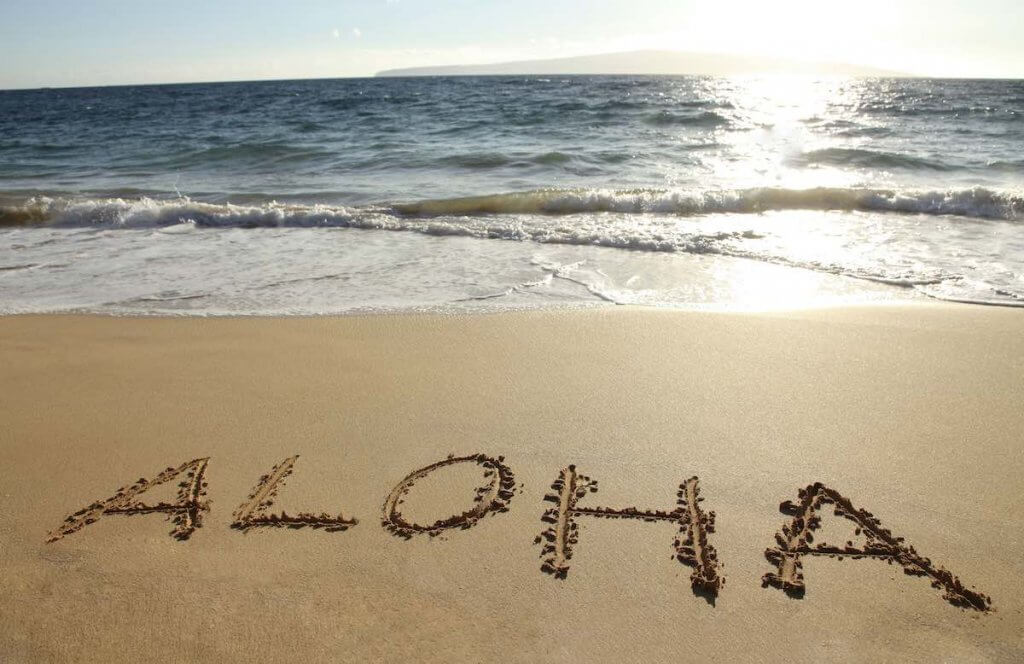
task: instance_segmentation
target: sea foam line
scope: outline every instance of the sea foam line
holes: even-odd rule
[[[823,188],[806,189],[762,188],[697,192],[680,192],[641,189],[624,191],[601,189],[546,190],[424,201],[392,206],[400,215],[425,217],[494,214],[537,214],[564,215],[590,212],[651,213],[686,215],[759,213],[768,211],[805,210],[870,211],[938,215],[956,215],[988,219],[1017,220],[1024,218],[1024,194],[995,191],[980,187],[962,190],[940,191],[901,191],[881,189]]]
[[[70,199],[37,197],[15,207],[24,216],[50,227],[93,228],[108,233],[123,229],[152,229],[184,234],[203,227],[226,228],[329,227],[413,232],[433,236],[454,236],[569,245],[590,245],[642,251],[720,255],[813,270],[920,290],[930,296],[947,298],[928,287],[957,280],[963,275],[876,272],[837,264],[798,260],[746,248],[744,240],[760,237],[751,230],[700,234],[678,230],[656,218],[640,220],[645,213],[680,214],[742,213],[786,209],[858,209],[926,214],[960,214],[1006,221],[1024,219],[1024,198],[979,188],[953,192],[898,193],[879,190],[819,189],[800,190],[763,189],[692,194],[646,191],[622,192],[590,190],[572,192],[553,190],[426,202],[411,205],[350,208],[331,206],[269,203],[251,206],[197,202],[186,199]],[[615,297],[573,275],[571,269],[552,270],[551,277],[577,283],[601,299],[614,303]],[[992,292],[993,303],[1020,307],[1024,294]],[[639,214],[635,221],[611,220],[598,213],[605,211]],[[575,214],[579,216],[556,222],[549,217]],[[0,220],[10,219],[10,207],[0,210]],[[515,290],[526,291],[541,284],[521,284]],[[509,295],[507,291],[489,297]]]
[[[835,188],[790,189],[770,188],[684,192],[658,190],[553,189],[358,207],[287,204],[272,201],[258,205],[217,204],[194,201],[186,197],[173,199],[139,198],[75,198],[36,196],[11,205],[0,206],[0,226],[41,225],[72,227],[152,228],[187,224],[205,227],[394,227],[406,219],[516,215],[569,215],[589,213],[658,214],[691,216],[721,213],[741,214],[791,210],[868,211],[936,215],[953,215],[994,220],[1017,221],[1024,219],[1024,192],[1004,192],[978,187],[970,189],[942,191],[902,191],[881,189]]]

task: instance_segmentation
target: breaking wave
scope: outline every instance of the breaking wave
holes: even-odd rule
[[[1024,194],[980,189],[917,192],[874,189],[821,188],[805,189],[764,188],[690,193],[653,190],[556,189],[356,207],[278,203],[272,200],[246,205],[198,202],[187,198],[75,198],[39,196],[0,206],[0,226],[42,225],[68,227],[150,228],[188,223],[203,227],[393,227],[439,217],[483,217],[507,215],[540,215],[553,216],[592,213],[649,214],[692,216],[722,213],[745,214],[787,210],[854,211],[957,216],[1008,221],[1024,220]]]
[[[565,215],[591,212],[648,213],[695,215],[730,213],[736,214],[791,210],[809,210],[870,211],[915,214],[948,215],[1016,221],[1024,218],[1024,195],[998,192],[980,187],[966,190],[915,192],[875,189],[820,188],[806,189],[764,188],[691,193],[654,190],[547,190],[447,199],[430,200],[393,206],[394,211],[406,216],[463,216],[487,214],[534,214]]]
[[[905,154],[900,154],[857,148],[848,148],[832,147],[803,153],[790,160],[792,164],[802,166],[815,166],[820,165],[840,167],[852,167],[887,170],[898,169],[904,170],[943,171],[957,170],[955,165]]]
[[[725,230],[678,224],[672,219],[720,214],[740,215],[789,210],[869,211],[897,215],[957,215],[967,218],[1014,222],[1024,219],[1024,196],[981,188],[964,190],[923,192],[829,188],[799,190],[764,188],[690,193],[649,190],[544,190],[464,198],[428,200],[415,203],[350,206],[283,203],[261,199],[249,204],[213,203],[188,199],[35,197],[18,201],[0,199],[0,226],[86,229],[108,231],[139,229],[174,235],[190,234],[201,228],[349,228],[408,232],[437,237],[451,236],[552,244],[596,246],[645,252],[668,252],[728,256],[859,278],[917,290],[932,297],[1015,306],[1024,306],[1024,294],[1010,278],[1006,286],[967,287],[967,272],[939,261],[926,265],[907,261],[867,263],[854,257],[825,259],[801,255],[761,242],[771,231],[773,220],[751,220],[750,227],[732,218]],[[33,261],[13,261],[0,267],[1,275],[39,268]],[[886,224],[880,214],[871,223]],[[857,223],[852,220],[835,219],[835,223]]]

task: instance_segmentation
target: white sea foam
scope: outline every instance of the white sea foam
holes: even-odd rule
[[[753,213],[782,210],[824,210],[894,212],[936,215],[947,215],[1010,220],[1024,219],[1024,194],[1017,192],[1000,192],[979,187],[971,189],[944,191],[900,191],[880,189],[833,188],[788,189],[782,188],[764,188],[699,192],[695,193],[651,190],[622,191],[597,189],[549,190],[427,201],[394,206],[396,210],[404,215],[425,216],[498,214],[576,214],[586,212],[650,213],[689,215],[723,213]]]
[[[818,188],[802,189],[764,188],[695,192],[650,190],[556,189],[357,207],[288,204],[271,201],[257,205],[215,204],[183,198],[72,198],[37,196],[17,203],[0,206],[0,226],[39,224],[58,226],[108,226],[124,228],[162,227],[186,223],[209,227],[309,227],[326,226],[422,230],[424,224],[411,224],[404,220],[444,217],[468,217],[534,214],[560,216],[602,212],[626,214],[665,214],[685,216],[716,214],[746,214],[788,210],[855,211],[957,216],[1008,221],[1024,221],[1024,192],[994,190],[978,187],[964,190],[928,191],[843,188]],[[445,225],[439,225],[432,232],[444,234]]]
[[[363,304],[346,301],[344,312],[364,306],[405,308],[467,302],[558,302],[567,288],[576,299],[609,303],[660,302],[656,293],[638,297],[638,292],[674,292],[670,285],[643,288],[644,260],[639,255],[684,254],[738,258],[918,290],[932,297],[1018,306],[1024,301],[1024,240],[1020,235],[1021,199],[1017,194],[976,189],[942,193],[820,189],[806,190],[762,189],[694,194],[676,192],[544,191],[398,205],[347,207],[266,202],[255,205],[209,203],[181,198],[35,198],[5,207],[7,245],[0,248],[1,310],[20,311],[25,307],[147,310],[317,313],[336,309],[319,295],[353,279],[352,269],[377,270],[398,258],[368,245],[369,254],[332,255],[332,244],[343,240],[350,247],[382,236],[366,233],[335,235],[330,229],[362,229],[433,238],[435,252],[458,239],[511,241],[477,245],[492,274],[467,286],[427,287],[431,279],[400,281],[409,298],[397,292],[383,302],[366,292]],[[631,250],[635,271],[621,283],[605,278],[598,263],[531,264],[525,271],[500,264],[506,244],[555,245]],[[285,249],[266,258],[259,269],[247,275],[236,266],[271,233],[283,247],[299,233],[306,243],[286,271],[271,264],[289,259]],[[93,277],[107,268],[85,260],[109,244],[114,264],[136,251],[139,261],[120,266],[109,278],[124,280],[116,286]],[[162,275],[170,281],[147,282],[147,276],[167,261],[187,265],[192,274]],[[280,310],[263,302],[272,290],[304,291]],[[665,295],[665,303],[702,299],[689,295]],[[233,241],[210,249],[228,231]],[[24,299],[24,292],[38,292],[39,300]]]
[[[62,229],[23,228],[0,231],[1,236],[28,247],[27,239],[58,238],[34,250],[66,268],[0,271],[0,313],[89,311],[116,314],[192,315],[310,315],[405,311],[447,312],[635,304],[647,306],[781,308],[909,296],[908,291],[860,283],[830,275],[726,257],[707,260],[700,256],[624,251],[599,246],[487,241],[469,237],[345,229],[207,229],[181,235],[166,235],[149,230],[93,231],[85,236]],[[6,260],[4,243],[0,241],[0,260]]]

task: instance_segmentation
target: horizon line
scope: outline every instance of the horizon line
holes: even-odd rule
[[[305,81],[414,79],[449,78],[501,78],[524,77],[532,78],[556,76],[585,78],[605,76],[624,77],[635,76],[658,77],[729,78],[764,78],[788,76],[816,79],[840,78],[853,79],[947,80],[1024,81],[1024,77],[984,76],[953,76],[910,74],[878,75],[821,75],[784,72],[780,71],[722,76],[705,74],[627,73],[554,73],[532,74],[526,73],[474,74],[449,73],[445,74],[420,74],[379,76],[380,72],[366,75],[239,79],[165,81],[138,83],[106,83],[87,85],[48,85],[0,88],[0,92],[11,92],[57,90],[69,90],[130,87],[152,87],[186,85],[216,85],[225,84],[290,82]],[[397,68],[383,72],[415,68]],[[456,66],[478,66],[472,65],[449,65]]]

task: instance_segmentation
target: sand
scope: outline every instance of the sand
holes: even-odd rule
[[[1024,657],[1024,319],[1020,311],[955,305],[907,305],[776,313],[709,313],[626,309],[468,316],[398,316],[292,319],[137,319],[70,316],[0,317],[0,477],[3,517],[0,521],[0,661],[627,661],[758,660],[1021,661]]]

